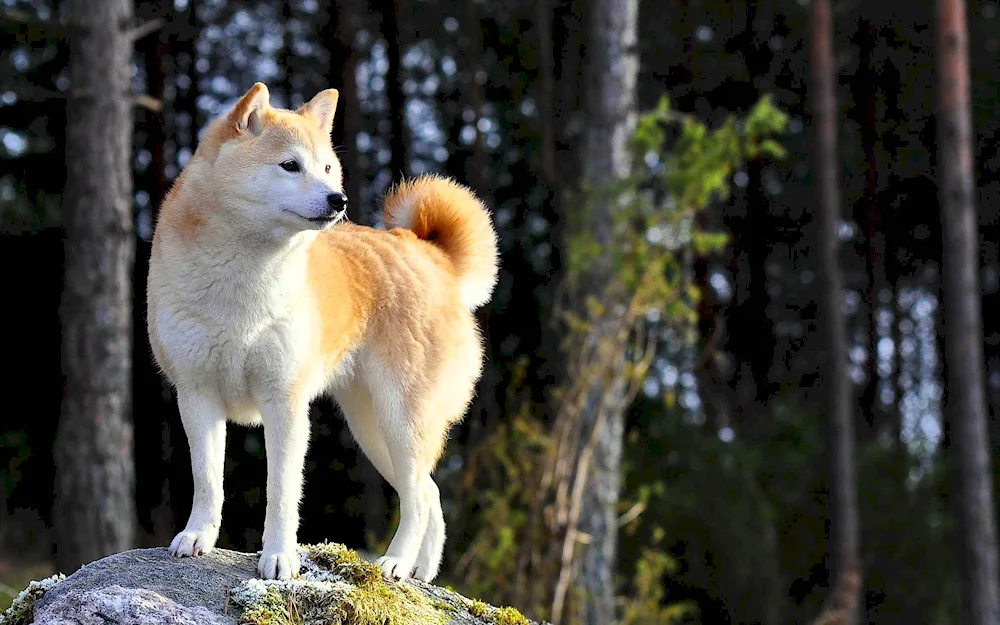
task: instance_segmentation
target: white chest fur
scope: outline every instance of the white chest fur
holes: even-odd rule
[[[155,314],[154,336],[171,366],[172,380],[176,385],[202,389],[216,394],[225,402],[230,420],[257,423],[256,399],[262,394],[286,387],[309,338],[299,304],[305,292],[306,247],[299,245],[262,259],[232,251],[228,256],[192,257],[173,263],[167,259],[150,274],[151,314]]]

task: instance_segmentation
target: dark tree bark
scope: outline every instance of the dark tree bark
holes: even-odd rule
[[[754,422],[766,412],[762,409],[777,389],[770,381],[770,374],[775,358],[776,339],[774,322],[768,312],[769,297],[766,264],[772,248],[769,238],[774,231],[769,205],[770,200],[765,191],[763,178],[765,163],[764,159],[753,159],[747,165],[747,185],[744,211],[728,225],[734,236],[729,268],[739,284],[734,286],[735,297],[725,309],[726,335],[725,351],[732,355],[735,363],[727,370],[732,398],[712,399],[717,403],[730,402],[734,422],[743,437],[752,436],[760,430]],[[758,22],[759,3],[747,3],[743,30],[727,43],[742,54],[749,76],[763,76],[769,71],[771,52],[758,38],[754,27]],[[684,45],[690,58],[692,42],[688,41]],[[754,332],[733,330],[746,327],[755,328]],[[691,89],[692,105],[697,92]]]
[[[130,96],[132,43],[126,30],[131,26],[132,8],[130,0],[69,0],[66,5],[68,29],[72,32],[66,156],[67,180],[63,205],[65,228],[65,280],[61,312],[63,333],[63,370],[66,378],[61,417],[55,443],[57,559],[59,569],[69,572],[84,563],[133,546],[136,521],[134,494],[133,437],[131,417],[132,293],[131,275],[134,255],[131,167],[132,105]]]
[[[587,50],[584,90],[585,107],[588,130],[583,140],[582,179],[593,185],[608,184],[618,177],[627,175],[631,166],[628,144],[636,121],[636,84],[638,72],[637,38],[638,0],[594,0],[585,15]],[[610,374],[618,377],[607,384],[600,380],[593,381],[596,387],[587,400],[585,420],[596,420],[598,414],[606,414],[606,421],[597,434],[597,441],[584,495],[579,531],[590,538],[582,547],[580,583],[585,594],[582,622],[591,625],[606,625],[616,620],[616,589],[614,576],[617,564],[617,528],[625,411],[627,407],[625,372],[619,369]],[[588,226],[598,233],[598,239],[610,236],[612,215],[610,203],[604,211],[595,211]],[[594,285],[600,290],[611,277],[608,273],[595,277]]]
[[[339,92],[338,105],[332,132],[332,141],[342,166],[345,193],[348,197],[348,216],[355,223],[374,225],[373,208],[364,204],[361,191],[363,171],[357,159],[358,151],[351,142],[361,131],[362,123],[357,93],[356,75],[359,53],[355,51],[353,41],[355,35],[361,27],[361,9],[356,0],[343,0],[329,6],[329,16],[321,31],[321,38],[329,53],[328,85]],[[347,446],[356,452],[356,476],[363,485],[362,508],[366,537],[382,538],[389,530],[389,506],[382,477],[345,428],[342,438]]]
[[[184,146],[194,152],[198,142],[198,130],[201,126],[202,116],[196,104],[200,94],[200,76],[196,64],[199,57],[196,44],[201,33],[202,25],[198,15],[199,0],[188,0],[188,5],[185,11],[173,20],[181,34],[170,42],[177,76],[184,75],[185,88],[178,86],[174,106],[175,152]],[[184,116],[188,121],[186,125],[180,122],[178,115]],[[182,58],[186,62],[182,65],[177,63]],[[183,128],[187,131],[184,133],[178,132]],[[187,444],[185,439],[182,446]]]
[[[281,7],[282,28],[284,29],[284,35],[282,47],[278,55],[278,64],[282,69],[276,90],[283,97],[285,108],[293,109],[292,99],[294,90],[291,84],[293,50],[293,30],[291,26],[293,15],[293,9],[291,0],[283,0]]]
[[[853,427],[852,392],[846,373],[847,338],[846,323],[842,310],[843,279],[839,262],[840,239],[838,235],[841,207],[837,137],[838,121],[836,97],[837,77],[833,46],[834,24],[830,0],[813,0],[811,11],[811,40],[810,61],[812,78],[811,101],[815,142],[815,176],[817,188],[820,267],[822,298],[821,304],[822,326],[826,339],[826,363],[824,375],[827,399],[830,469],[830,550],[835,581],[820,621],[829,624],[853,624],[857,613],[862,572],[861,567],[858,511],[853,453]]]
[[[136,463],[136,484],[155,484],[158,488],[138,488],[136,499],[140,525],[150,533],[154,544],[168,544],[175,530],[170,504],[171,500],[169,418],[163,414],[164,379],[151,360],[148,339],[133,340],[133,411],[146,417],[135,426],[135,444],[137,448],[160,449],[158,461],[151,458]],[[142,145],[150,154],[149,165],[134,184],[148,194],[148,214],[154,224],[157,211],[168,186],[165,174],[165,163],[167,136],[164,112],[145,109],[139,111],[138,129],[145,134]],[[171,54],[168,32],[161,30],[136,42],[136,50],[145,70],[146,78],[146,93],[155,100],[164,103],[166,71]],[[137,237],[132,289],[142,293],[146,285],[151,241],[143,240],[141,236]],[[168,19],[172,12],[165,9],[163,0],[153,0],[138,13],[141,20]],[[147,314],[145,297],[134,300],[133,327],[145,327]]]
[[[539,85],[540,95],[539,99],[540,129],[540,167],[541,177],[549,192],[550,197],[556,198],[560,195],[557,187],[558,181],[556,166],[556,125],[555,118],[556,97],[553,28],[553,8],[550,0],[538,0],[536,6],[536,20],[535,27],[538,31],[539,59]]]
[[[370,224],[370,210],[366,212],[362,206],[361,181],[363,173],[357,159],[358,150],[349,142],[361,132],[362,122],[357,95],[356,74],[359,55],[354,49],[353,38],[361,26],[361,11],[356,0],[343,0],[330,8],[330,17],[321,36],[329,48],[330,58],[328,80],[330,86],[339,90],[338,108],[333,129],[333,143],[341,161],[344,178],[344,190],[349,199],[348,214],[351,220],[360,223]]]
[[[483,50],[483,30],[476,4],[472,2],[466,2],[464,8],[463,23],[465,34],[460,41],[460,45],[463,50],[462,68],[468,76],[468,88],[465,103],[474,112],[473,127],[476,136],[469,148],[469,156],[465,165],[466,182],[480,193],[488,193],[485,145],[483,133],[479,131],[478,122],[483,114],[484,99],[482,86],[477,78],[478,73],[483,70],[482,66]]]
[[[945,357],[947,364],[945,403],[952,437],[952,459],[956,482],[957,529],[962,580],[964,622],[975,625],[1000,623],[1000,578],[997,555],[996,517],[993,499],[992,469],[986,407],[981,292],[979,281],[979,234],[975,195],[966,6],[964,0],[937,0],[938,133],[941,217],[944,240],[943,268]]]
[[[885,427],[878,391],[880,379],[878,371],[878,346],[879,338],[877,321],[881,293],[886,287],[885,250],[885,236],[882,230],[882,214],[878,199],[878,167],[876,154],[877,132],[877,76],[873,66],[872,56],[877,44],[877,29],[869,20],[863,19],[859,23],[857,36],[860,48],[860,68],[857,74],[857,111],[861,126],[861,138],[865,161],[865,190],[859,222],[864,224],[866,248],[866,272],[867,276],[866,295],[868,311],[868,331],[869,351],[866,366],[866,382],[861,393],[861,409],[867,427],[863,432],[869,439]]]
[[[405,99],[402,88],[401,61],[401,47],[398,18],[398,8],[399,0],[380,0],[381,23],[380,32],[386,44],[388,63],[386,79],[386,92],[388,103],[388,116],[391,122],[389,139],[391,154],[389,166],[394,182],[398,182],[407,172],[407,162],[404,117]]]

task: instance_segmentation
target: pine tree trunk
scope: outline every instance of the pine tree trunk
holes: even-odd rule
[[[870,440],[886,429],[885,412],[879,398],[880,383],[878,345],[880,338],[878,330],[878,316],[881,305],[881,295],[886,286],[885,255],[885,236],[882,226],[882,213],[878,198],[878,167],[876,145],[879,139],[877,126],[878,88],[878,75],[873,63],[873,55],[878,44],[877,28],[868,20],[862,18],[859,22],[857,36],[860,41],[860,66],[856,76],[857,84],[856,95],[858,99],[856,106],[861,123],[861,141],[865,159],[865,186],[864,201],[860,203],[864,213],[858,221],[864,223],[867,248],[866,261],[869,354],[866,364],[866,381],[860,397],[861,412],[866,422],[858,422],[863,440]]]
[[[842,309],[843,279],[839,261],[841,205],[837,137],[838,119],[836,98],[837,76],[833,47],[834,22],[829,0],[813,0],[811,18],[811,59],[812,81],[811,100],[815,138],[815,174],[818,197],[818,217],[823,328],[826,339],[826,365],[824,375],[827,393],[830,470],[830,530],[834,585],[819,623],[853,624],[857,612],[862,573],[861,568],[858,511],[853,454],[854,433],[853,429],[852,392],[846,372],[847,338],[846,323]]]
[[[630,167],[629,140],[636,122],[635,90],[638,71],[637,40],[638,0],[596,0],[586,9],[587,65],[585,80],[585,106],[588,128],[583,146],[582,179],[588,185],[609,184],[614,178],[627,175]],[[579,583],[586,596],[581,622],[591,625],[606,625],[616,621],[616,591],[614,575],[617,563],[617,526],[626,399],[625,371],[620,369],[611,373],[619,378],[606,384],[595,379],[596,390],[588,397],[584,418],[588,422],[595,421],[602,412],[607,418],[599,432],[583,501],[579,531],[589,539],[582,547]],[[610,237],[612,206],[594,213],[590,226],[600,239]],[[602,287],[611,278],[610,273],[595,277],[594,284]]]
[[[133,546],[135,527],[133,436],[131,419],[132,273],[135,243],[133,231],[131,165],[132,105],[130,96],[132,44],[127,31],[132,22],[131,0],[69,0],[66,5],[71,42],[70,80],[66,153],[67,177],[63,208],[65,228],[65,280],[61,311],[65,390],[54,452],[57,473],[55,512],[59,568],[67,573],[92,560]]]
[[[405,98],[402,88],[401,63],[401,47],[398,18],[399,14],[398,0],[380,0],[381,16],[381,33],[386,44],[388,67],[386,78],[386,93],[389,109],[387,113],[391,123],[389,140],[391,155],[389,166],[393,181],[398,183],[407,173],[407,166],[405,128]]]
[[[358,160],[358,151],[352,142],[361,131],[362,123],[357,94],[356,73],[360,54],[354,49],[353,38],[361,27],[361,12],[356,0],[343,0],[330,8],[330,17],[322,34],[330,53],[329,85],[339,91],[338,107],[333,129],[333,143],[341,160],[344,179],[344,191],[348,198],[348,217],[356,223],[371,224],[371,210],[365,211],[361,190],[363,172]],[[369,469],[376,480],[382,480],[373,466]]]
[[[147,339],[141,337],[133,343],[133,411],[146,417],[135,428],[135,444],[137,448],[160,449],[159,457],[152,456],[144,463],[138,462],[136,481],[142,482],[146,479],[160,487],[137,492],[136,500],[140,527],[146,524],[154,544],[169,544],[176,530],[171,508],[170,451],[170,422],[162,415],[165,380],[149,356],[151,348]],[[146,94],[165,105],[160,111],[142,110],[136,125],[145,130],[144,147],[150,154],[150,163],[134,182],[135,187],[148,193],[148,203],[144,213],[149,219],[148,240],[143,239],[144,231],[137,232],[133,285],[134,292],[143,292],[147,281],[152,229],[162,199],[169,188],[165,173],[165,162],[167,138],[165,93],[168,67],[171,62],[169,34],[161,30],[136,42],[136,50],[146,72]],[[167,19],[174,13],[166,0],[154,0],[140,10],[137,16],[141,22],[157,19]],[[133,327],[144,327],[147,313],[145,297],[133,301]],[[144,478],[143,467],[148,472]]]
[[[975,625],[1000,624],[1000,576],[998,570],[996,525],[986,404],[979,257],[978,215],[974,201],[974,180],[966,8],[964,0],[938,0],[938,90],[939,166],[944,252],[943,265],[945,354],[947,365],[945,402],[950,422],[958,524],[955,532],[960,541],[960,569],[963,580],[963,622]]]

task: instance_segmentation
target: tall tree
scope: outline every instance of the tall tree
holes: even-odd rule
[[[637,38],[638,0],[596,0],[585,7],[584,17],[587,54],[584,83],[585,112],[588,131],[583,139],[581,170],[582,180],[593,187],[611,186],[617,179],[627,176],[631,167],[629,140],[636,122],[636,84],[638,72]],[[616,359],[610,369],[592,381],[594,387],[585,394],[582,418],[593,430],[592,458],[583,489],[581,511],[576,531],[587,538],[581,546],[579,580],[585,599],[582,609],[582,622],[592,625],[602,625],[615,622],[618,512],[625,410],[628,404],[625,362]],[[611,241],[615,200],[609,199],[594,206],[585,219],[598,241],[607,243]],[[607,283],[613,279],[612,268],[594,266],[577,301],[586,308],[591,298],[602,300]],[[610,332],[604,333],[605,320],[599,320],[588,340],[614,342]],[[590,453],[591,445],[583,445],[579,453]],[[611,308],[615,303],[603,301]],[[619,344],[612,349],[624,349]]]
[[[134,429],[136,448],[160,449],[159,462],[154,454],[150,454],[148,464],[137,463],[136,484],[142,484],[146,469],[159,488],[137,489],[136,501],[140,526],[146,523],[155,544],[169,544],[175,529],[171,511],[170,440],[170,419],[161,417],[160,410],[165,380],[149,358],[150,346],[146,340],[133,341],[133,410],[147,417]],[[148,194],[147,208],[151,226],[155,222],[156,212],[169,187],[165,174],[165,160],[168,135],[163,103],[165,98],[168,68],[172,63],[170,35],[162,29],[135,42],[136,52],[145,70],[147,95],[162,106],[157,110],[141,110],[136,121],[137,141],[149,153],[149,163],[133,180],[134,186]],[[142,292],[146,284],[151,243],[144,240],[141,230],[138,234],[133,275],[133,292]],[[150,24],[154,20],[168,20],[173,10],[165,0],[154,0],[139,8],[136,16]],[[133,327],[144,327],[147,313],[144,297],[133,301]]]
[[[950,427],[956,482],[960,568],[963,579],[963,621],[975,625],[1000,623],[1000,582],[989,436],[986,405],[979,258],[980,244],[975,194],[966,9],[964,0],[937,0],[938,157],[941,216],[944,237],[943,270],[946,376],[945,401]]]
[[[856,36],[860,53],[859,68],[854,79],[855,113],[861,127],[861,140],[865,161],[865,192],[856,215],[857,222],[864,224],[866,249],[865,253],[867,280],[865,295],[868,317],[868,357],[866,363],[866,379],[860,398],[861,412],[866,422],[861,434],[869,438],[886,428],[886,424],[880,421],[883,415],[879,398],[880,383],[878,345],[880,338],[878,328],[878,317],[886,284],[885,259],[885,235],[882,225],[882,212],[878,197],[878,169],[877,154],[878,130],[877,126],[878,78],[873,59],[878,41],[877,27],[868,19],[860,19]]]
[[[405,108],[405,99],[402,86],[401,61],[401,46],[398,16],[399,10],[399,0],[380,0],[381,24],[381,33],[386,45],[388,68],[385,80],[388,109],[387,113],[390,121],[390,132],[389,143],[391,151],[389,166],[393,181],[398,182],[407,173],[406,169]]]
[[[355,45],[355,36],[363,26],[362,19],[364,12],[357,0],[343,0],[330,4],[328,18],[321,30],[320,37],[329,54],[329,66],[327,72],[327,85],[339,91],[338,105],[332,131],[332,140],[342,166],[344,191],[348,198],[348,218],[354,222],[371,225],[373,221],[373,207],[364,205],[362,194],[364,170],[359,161],[357,147],[350,142],[362,132],[362,124],[356,77],[359,60],[362,55]],[[357,452],[355,475],[363,485],[362,502],[365,536],[381,539],[389,530],[387,514],[388,507],[383,486],[383,478],[350,435],[346,426],[341,433],[346,445]]]
[[[835,582],[822,619],[823,624],[853,623],[857,611],[862,572],[860,559],[858,510],[853,452],[854,433],[851,389],[846,370],[848,346],[846,322],[842,308],[843,278],[839,262],[841,203],[837,146],[838,116],[836,97],[837,75],[833,45],[834,23],[830,0],[813,0],[811,8],[811,36],[810,59],[812,78],[811,100],[815,141],[815,174],[818,208],[819,265],[822,282],[821,302],[822,326],[826,340],[825,383],[826,388],[829,437],[831,515],[830,520],[831,552]]]
[[[57,473],[55,515],[58,567],[68,571],[92,560],[133,546],[136,520],[134,497],[133,434],[131,421],[132,273],[135,244],[133,231],[131,166],[132,104],[130,96],[132,40],[129,30],[132,18],[132,0],[69,0],[66,4],[68,30],[71,34],[66,158],[67,178],[63,207],[65,232],[65,278],[62,305],[62,349],[65,390],[54,452]]]
[[[330,86],[339,90],[338,109],[333,129],[333,143],[337,149],[343,148],[338,154],[342,163],[344,179],[344,190],[348,197],[348,215],[354,222],[367,223],[362,207],[361,188],[362,169],[357,159],[358,149],[349,142],[361,132],[361,116],[357,94],[356,73],[361,54],[355,49],[354,38],[361,26],[361,11],[356,0],[343,0],[330,8],[329,18],[321,34],[330,54],[328,82]],[[381,479],[372,466],[373,479]]]

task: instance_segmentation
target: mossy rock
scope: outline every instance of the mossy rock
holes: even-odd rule
[[[0,619],[0,625],[40,625],[65,621],[86,625],[410,625],[532,625],[530,621],[511,608],[496,608],[433,585],[412,580],[400,581],[385,579],[379,568],[353,551],[334,543],[301,547],[300,554],[303,566],[297,579],[286,581],[263,581],[256,576],[257,555],[217,549],[200,558],[173,558],[164,548],[127,551],[89,564],[56,585],[47,581],[44,589],[36,581],[26,592],[16,617]]]

